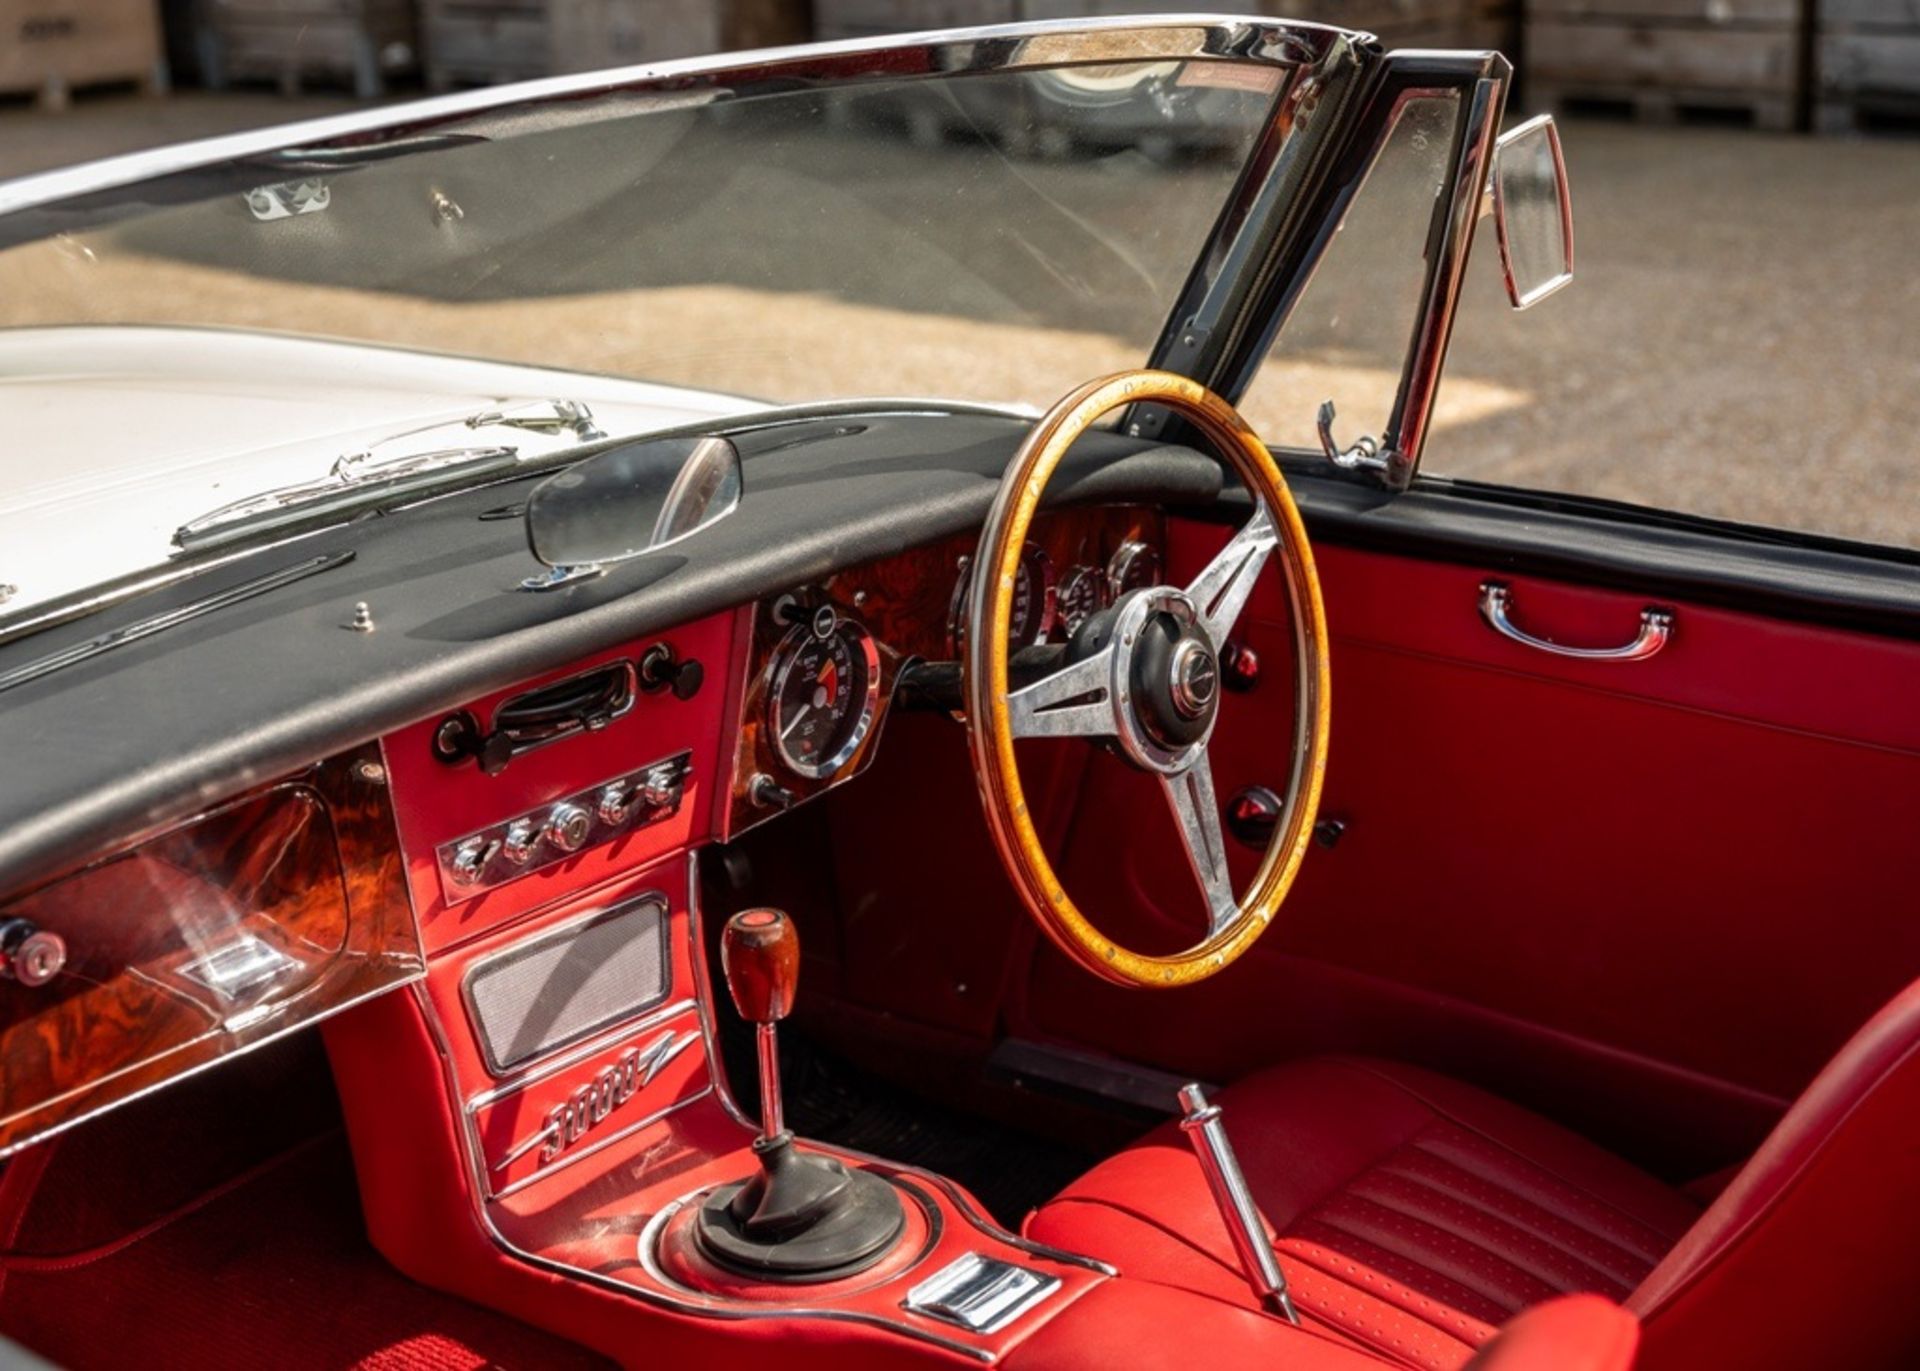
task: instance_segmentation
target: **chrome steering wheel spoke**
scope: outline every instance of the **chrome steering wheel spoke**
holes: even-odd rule
[[[1255,513],[1186,589],[1216,650],[1223,646],[1246,603],[1268,557],[1279,546],[1279,536],[1266,502],[1255,498]]]
[[[1226,851],[1207,749],[1200,747],[1184,770],[1160,778],[1174,817],[1188,861],[1208,906],[1209,938],[1216,936],[1236,919],[1239,910],[1228,868]]]
[[[1006,696],[1009,720],[1013,737],[1106,737],[1115,735],[1115,702],[1111,696],[1116,654],[1111,644],[1088,658],[1071,664]]]

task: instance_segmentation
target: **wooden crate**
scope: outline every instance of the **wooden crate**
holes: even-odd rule
[[[200,10],[198,49],[203,81],[211,88],[222,89],[236,80],[272,80],[291,95],[313,78],[349,81],[360,98],[375,98],[383,94],[389,77],[410,73],[417,68],[417,31],[410,0],[204,0]]]
[[[0,0],[0,93],[35,93],[44,107],[64,108],[74,87],[135,80],[152,92],[164,92],[169,82],[155,0]]]
[[[807,35],[801,10],[789,0],[420,0],[425,76],[430,89],[443,90],[457,84],[484,83],[621,66],[804,40]]]
[[[1556,111],[1585,101],[1620,104],[1647,121],[1668,122],[1694,110],[1729,110],[1744,113],[1757,128],[1787,130],[1796,125],[1803,83],[1799,0],[1527,0],[1523,45],[1525,86],[1533,106]]]
[[[1819,0],[1814,86],[1815,124],[1823,132],[1850,132],[1868,122],[1892,119],[1910,128],[1920,127],[1920,5],[1911,0]]]

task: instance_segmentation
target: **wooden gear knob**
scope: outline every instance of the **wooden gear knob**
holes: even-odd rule
[[[721,940],[722,967],[735,1007],[744,1020],[761,1025],[776,1023],[788,1016],[794,1001],[799,974],[800,954],[798,933],[786,913],[774,908],[755,908],[732,915],[723,928]]]

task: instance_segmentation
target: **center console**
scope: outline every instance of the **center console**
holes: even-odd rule
[[[1116,1328],[1115,1271],[1098,1260],[1037,1245],[1003,1229],[953,1180],[791,1134],[783,1125],[777,1069],[778,1027],[801,992],[796,931],[777,910],[734,912],[722,934],[723,982],[706,965],[698,873],[700,850],[846,781],[868,764],[903,666],[952,654],[947,613],[967,573],[960,539],[629,644],[391,734],[381,746],[428,973],[423,981],[328,1021],[325,1032],[348,1121],[370,1236],[406,1274],[599,1349],[627,1364],[686,1356],[702,1366],[777,1339],[783,1365],[997,1364],[1027,1344],[1067,1348]],[[1042,527],[1032,560],[1033,634],[1061,632],[1053,563],[1084,579],[1146,558],[1158,527],[1125,510],[1098,510]],[[752,1023],[760,1046],[761,1118],[736,1105],[721,1066],[715,1027],[729,1013]],[[1234,1337],[1269,1338],[1268,1321],[1255,1320]],[[1098,603],[1100,589],[1079,585],[1075,604]]]

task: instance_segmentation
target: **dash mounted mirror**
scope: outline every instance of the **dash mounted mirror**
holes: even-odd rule
[[[700,436],[638,441],[598,453],[541,482],[527,499],[525,523],[530,550],[550,571],[522,582],[527,589],[548,589],[604,573],[605,567],[677,543],[732,513],[742,497],[743,481],[738,450],[724,437]]]

